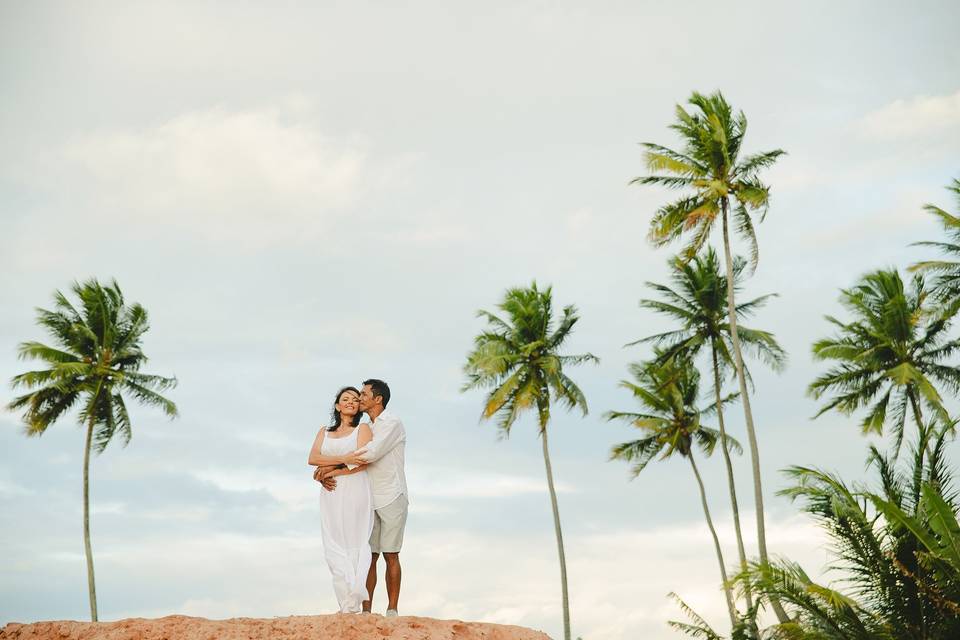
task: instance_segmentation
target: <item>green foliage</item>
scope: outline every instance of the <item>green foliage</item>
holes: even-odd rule
[[[784,560],[768,564],[756,563],[735,581],[768,598],[775,597],[788,608],[792,621],[769,630],[773,637],[850,640],[919,638],[941,640],[960,637],[960,526],[957,522],[958,502],[943,456],[951,429],[941,428],[933,435],[932,453],[924,462],[923,443],[915,447],[911,465],[903,471],[896,470],[896,462],[872,448],[869,461],[879,477],[879,489],[849,487],[839,477],[813,468],[791,467],[787,472],[794,485],[782,493],[802,502],[802,509],[813,516],[826,531],[832,543],[830,549],[834,559],[829,568],[842,576],[835,586],[816,584],[798,564]]]
[[[675,593],[671,592],[667,596],[674,600],[690,622],[684,622],[676,620],[668,620],[667,623],[671,628],[688,636],[702,640],[723,640],[723,636],[711,627],[703,618]],[[754,603],[750,609],[739,616],[731,631],[730,640],[758,640],[774,637],[769,633],[760,633],[756,620],[758,612],[758,603]]]
[[[74,283],[72,290],[79,303],[75,305],[60,290],[55,293],[53,310],[37,309],[37,321],[51,336],[57,346],[53,347],[37,342],[23,342],[17,352],[22,360],[36,360],[46,364],[45,368],[25,372],[13,377],[11,386],[30,390],[9,403],[9,410],[22,410],[27,436],[40,435],[71,408],[78,407],[80,423],[94,425],[94,449],[101,453],[117,434],[126,445],[132,437],[132,425],[124,396],[161,409],[171,418],[177,415],[176,405],[160,393],[176,386],[176,379],[142,373],[140,369],[147,359],[141,348],[142,337],[149,328],[147,311],[139,304],[126,305],[116,281],[106,288],[93,279],[83,283]]]
[[[677,453],[684,457],[689,457],[695,444],[707,455],[712,454],[721,436],[719,432],[703,424],[701,418],[716,412],[714,403],[698,409],[700,374],[689,359],[677,357],[662,364],[654,362],[631,364],[630,369],[633,379],[621,381],[620,386],[629,390],[642,409],[638,412],[610,411],[604,415],[609,420],[623,420],[640,429],[643,435],[638,439],[615,445],[611,452],[611,458],[630,462],[632,475],[636,476],[657,456],[664,460]],[[727,445],[738,454],[742,452],[741,444],[727,435]],[[734,393],[723,400],[728,403],[737,397]]]
[[[651,282],[645,284],[659,295],[661,299],[642,299],[639,306],[666,316],[676,324],[678,328],[641,339],[627,346],[651,341],[662,353],[658,361],[664,362],[677,356],[695,359],[705,347],[708,353],[715,348],[721,375],[735,370],[727,311],[727,279],[722,273],[717,253],[709,246],[705,252],[686,261],[675,259],[670,260],[670,286]],[[739,323],[737,328],[741,344],[749,353],[775,370],[780,371],[786,364],[786,354],[770,332],[748,328]],[[777,294],[770,294],[736,305],[738,318],[747,318]],[[733,266],[735,292],[741,291],[745,262],[738,258]],[[745,368],[745,376],[750,380],[749,371]]]
[[[702,640],[723,640],[721,636],[695,611],[675,593],[672,592],[667,595],[676,602],[682,611],[691,622],[685,622],[669,620],[667,624],[672,628],[683,633],[688,636]]]
[[[563,355],[558,353],[579,319],[574,306],[570,305],[563,308],[559,318],[554,318],[552,307],[552,288],[539,290],[535,281],[530,287],[509,289],[498,307],[504,317],[482,310],[477,315],[487,321],[489,327],[476,337],[473,351],[468,354],[464,371],[467,377],[463,391],[478,388],[489,389],[482,415],[484,419],[497,416],[502,435],[508,436],[512,426],[524,410],[533,409],[537,411],[540,430],[545,429],[549,421],[551,403],[554,399],[567,408],[579,408],[586,416],[587,402],[581,390],[564,372],[564,367],[598,360],[593,354]]]
[[[917,246],[931,247],[940,250],[945,259],[921,261],[911,266],[909,270],[935,274],[932,288],[938,299],[946,305],[947,313],[955,313],[960,306],[960,244],[960,218],[933,204],[926,204],[924,209],[937,218],[947,237],[947,241],[929,241],[913,243]],[[958,211],[960,211],[960,179],[954,179],[952,184],[946,188],[953,194]]]
[[[694,92],[687,103],[695,108],[691,114],[678,104],[676,110],[677,121],[671,127],[681,138],[683,145],[681,152],[652,143],[644,143],[647,168],[653,174],[636,178],[631,183],[662,186],[688,191],[684,196],[658,210],[651,222],[649,239],[656,246],[662,246],[686,235],[688,239],[684,252],[687,259],[698,253],[708,238],[719,214],[726,214],[730,198],[734,200],[733,221],[737,230],[751,245],[751,262],[755,266],[758,259],[758,249],[752,216],[759,213],[761,222],[769,203],[769,188],[760,181],[758,172],[773,165],[784,152],[777,150],[742,156],[742,144],[747,128],[747,120],[742,112],[735,112],[720,92],[707,96]]]
[[[960,392],[960,369],[942,362],[960,349],[960,340],[947,338],[951,318],[940,313],[932,303],[923,278],[917,274],[906,288],[896,269],[877,271],[864,276],[856,286],[842,291],[841,303],[854,317],[847,324],[831,316],[826,319],[839,330],[835,336],[819,340],[812,346],[815,359],[832,361],[837,364],[810,384],[809,391],[814,398],[829,397],[816,416],[835,409],[846,415],[866,409],[861,425],[864,432],[883,433],[885,426],[892,429],[895,442],[894,450],[899,452],[904,436],[904,425],[909,409],[920,430],[922,423],[922,407],[926,405],[943,424],[951,422],[935,383],[955,394]]]

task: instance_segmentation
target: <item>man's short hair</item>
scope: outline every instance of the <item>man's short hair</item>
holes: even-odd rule
[[[382,404],[385,409],[390,399],[390,389],[386,382],[378,379],[368,379],[363,382],[364,386],[370,385],[374,399],[378,396],[382,396]]]

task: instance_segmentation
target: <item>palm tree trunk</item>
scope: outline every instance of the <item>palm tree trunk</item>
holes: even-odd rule
[[[720,389],[720,379],[717,353],[715,343],[711,339],[711,351],[713,368],[715,399],[719,429],[721,436],[721,449],[726,467],[730,497],[741,572],[747,572],[747,563],[742,533],[733,469],[726,436]],[[751,610],[753,606],[751,590],[748,583],[745,583],[744,592],[747,611]]]
[[[89,467],[94,421],[92,417],[88,421],[85,447],[83,473],[83,529],[88,581],[88,588],[91,616],[91,620],[95,622],[98,620],[93,559],[90,540],[89,519]]]
[[[730,248],[727,198],[721,198],[722,221],[726,274],[728,319],[733,346],[735,364],[741,397],[749,443],[754,484],[754,492],[759,553],[762,564],[768,563],[765,529],[765,519],[758,444],[746,382],[741,349],[737,328],[734,291],[733,261]],[[789,622],[789,617],[776,599],[771,599],[771,605],[778,619],[781,624]]]
[[[698,484],[702,506],[707,524],[713,540],[722,578],[724,591],[731,622],[731,627],[735,628],[738,622],[738,618],[734,603],[731,589],[726,572],[725,565],[718,537],[710,515],[709,509],[702,480],[694,460],[692,449],[687,456],[689,460]]]
[[[918,447],[922,449],[919,451],[920,459],[920,469],[922,474],[923,464],[924,452],[929,460],[933,460],[933,453],[929,446],[929,439],[926,435],[922,417],[922,409],[914,393],[908,393],[918,430]]]
[[[926,452],[928,461],[933,461],[933,455],[929,447],[929,442],[923,426],[922,411],[917,396],[908,389],[908,393],[918,431],[918,452],[919,460],[913,478],[922,480],[924,455]],[[914,619],[914,623],[919,623],[922,638],[927,638],[926,617],[922,603],[918,597],[914,604],[920,611]],[[921,482],[915,482],[911,483],[913,488],[912,495],[914,505],[919,505],[920,500]]]
[[[561,576],[562,598],[562,608],[564,628],[564,640],[571,639],[566,562],[558,506],[548,448],[547,431],[544,425],[540,432],[548,486],[550,496],[558,548]]]

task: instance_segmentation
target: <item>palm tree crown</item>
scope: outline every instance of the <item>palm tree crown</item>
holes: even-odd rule
[[[733,218],[738,230],[751,245],[751,262],[755,265],[758,258],[758,249],[752,217],[755,212],[765,215],[769,202],[769,188],[759,180],[759,170],[772,166],[784,152],[778,149],[741,157],[741,146],[747,130],[747,120],[742,111],[736,114],[720,92],[707,96],[695,92],[687,102],[698,110],[691,114],[681,106],[676,107],[677,122],[670,127],[679,134],[684,145],[680,152],[654,143],[644,143],[647,168],[655,174],[636,178],[631,183],[660,185],[675,189],[690,190],[689,194],[659,209],[651,222],[649,237],[655,246],[664,246],[688,232],[693,233],[684,250],[687,257],[697,254],[710,235],[718,215],[725,214],[730,197],[735,203]]]
[[[954,393],[960,392],[960,369],[941,363],[960,348],[960,340],[948,339],[949,319],[938,313],[931,303],[922,276],[915,275],[907,288],[896,270],[890,269],[867,274],[854,288],[842,290],[841,303],[854,317],[848,324],[828,315],[827,320],[840,330],[836,336],[819,340],[812,346],[815,359],[835,361],[836,365],[814,381],[808,389],[816,399],[831,394],[816,416],[834,409],[848,415],[866,407],[866,413],[861,423],[862,431],[882,433],[886,425],[893,430],[896,452],[901,447],[906,417],[911,410],[918,427],[922,429],[922,406],[928,407],[940,421],[949,422],[941,397],[934,383],[942,385]]]
[[[954,308],[960,303],[960,248],[960,218],[933,204],[927,204],[924,208],[938,219],[949,241],[928,241],[915,243],[915,245],[938,248],[948,259],[922,261],[912,265],[910,269],[937,274],[931,285],[938,298]],[[960,209],[960,179],[954,179],[951,185],[947,187],[953,194],[959,211]]]
[[[656,362],[632,363],[629,368],[634,380],[622,380],[620,386],[630,391],[641,407],[640,412],[610,411],[604,415],[609,420],[624,420],[641,430],[642,438],[616,445],[611,452],[611,459],[620,459],[631,463],[631,474],[636,477],[657,455],[666,460],[675,454],[688,458],[696,445],[707,455],[711,455],[720,439],[720,433],[702,423],[701,418],[716,412],[716,407],[713,403],[698,409],[700,374],[688,358],[680,357],[661,365]],[[727,441],[738,454],[742,452],[740,445],[728,435]],[[724,402],[735,400],[736,394],[725,397]]]
[[[563,366],[599,361],[593,354],[562,355],[558,352],[579,319],[575,307],[571,305],[564,307],[558,320],[552,316],[552,287],[540,291],[535,282],[528,288],[513,288],[507,291],[503,301],[497,307],[507,315],[503,318],[482,309],[477,315],[487,320],[489,329],[476,336],[474,349],[469,355],[464,369],[468,379],[462,390],[490,388],[483,411],[483,418],[498,416],[498,425],[505,437],[523,410],[536,408],[540,430],[544,430],[549,420],[552,396],[567,408],[578,408],[586,415],[587,403],[582,391],[563,371]]]
[[[42,360],[49,368],[22,373],[11,380],[14,388],[24,387],[32,390],[9,403],[10,410],[25,409],[23,417],[28,435],[40,435],[70,408],[80,402],[80,422],[94,424],[93,436],[96,452],[102,452],[117,433],[126,445],[132,437],[131,421],[123,394],[127,393],[144,404],[160,407],[170,418],[177,415],[176,405],[159,393],[176,386],[176,379],[141,373],[140,369],[147,359],[141,348],[142,337],[149,327],[147,312],[140,304],[125,305],[123,295],[116,282],[106,287],[92,280],[81,284],[75,283],[71,289],[79,300],[79,310],[63,293],[56,291],[54,310],[38,309],[38,323],[50,333],[57,346],[51,347],[39,342],[23,342],[18,349],[21,360]]]
[[[721,372],[729,371],[734,367],[729,323],[727,319],[726,278],[721,274],[719,258],[711,246],[706,251],[686,261],[675,259],[670,260],[670,279],[672,286],[650,282],[646,285],[660,295],[660,299],[642,299],[639,306],[666,316],[679,325],[677,328],[633,342],[629,346],[643,342],[653,342],[662,353],[661,361],[681,355],[694,359],[704,349],[716,348]],[[771,332],[747,328],[738,323],[738,332],[741,342],[754,356],[778,372],[786,365],[786,354]],[[738,318],[747,318],[778,294],[767,294],[736,305]],[[733,267],[735,292],[742,290],[742,277],[745,270],[745,261],[738,258]],[[750,380],[749,370],[745,367],[746,378]]]

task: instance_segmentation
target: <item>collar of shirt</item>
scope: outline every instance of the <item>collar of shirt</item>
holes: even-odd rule
[[[384,410],[375,418],[372,421],[373,424],[376,424],[377,421],[383,418],[388,418],[392,417],[390,413],[386,410]]]

